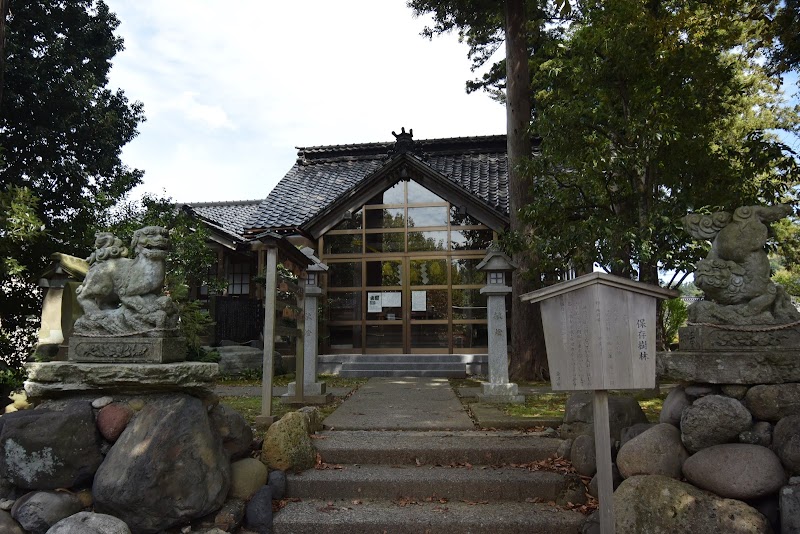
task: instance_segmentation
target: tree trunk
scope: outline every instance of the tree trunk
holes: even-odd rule
[[[5,51],[6,37],[6,19],[10,10],[10,0],[0,0],[0,106],[2,103],[4,85],[4,77],[6,65],[5,62],[6,55]]]
[[[527,40],[524,29],[526,20],[524,0],[506,0],[506,26],[505,31],[507,80],[506,97],[507,119],[507,145],[509,174],[510,230],[523,236],[528,231],[518,216],[519,209],[529,203],[530,188],[528,183],[518,170],[522,159],[531,155],[531,146],[528,131],[531,116],[530,83]],[[521,302],[518,297],[534,288],[528,276],[529,272],[536,272],[534,259],[528,251],[524,250],[514,254],[514,261],[519,265],[512,277],[512,293],[514,297],[511,334],[512,344],[509,373],[511,380],[525,380],[544,379],[547,374],[547,363],[539,304],[533,305]]]

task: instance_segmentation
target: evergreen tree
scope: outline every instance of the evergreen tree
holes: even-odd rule
[[[25,316],[38,315],[39,299],[32,278],[45,267],[50,254],[57,251],[86,257],[96,228],[108,209],[141,181],[142,171],[127,168],[120,160],[121,147],[136,137],[138,124],[144,120],[142,103],[130,103],[122,90],[113,91],[107,88],[111,60],[123,47],[122,39],[113,34],[120,22],[101,0],[77,0],[66,2],[39,0],[12,3],[5,0],[3,7],[10,6],[4,17],[5,42],[2,52],[2,99],[0,103],[0,146],[3,158],[0,164],[0,194],[13,201],[21,190],[32,199],[27,205],[43,226],[43,231],[28,236],[23,246],[12,240],[10,232],[0,227],[0,248],[9,249],[16,266],[14,276],[5,274],[0,289],[0,327],[5,336],[15,324],[25,324]],[[1,355],[6,359],[22,359],[24,349],[19,347]]]

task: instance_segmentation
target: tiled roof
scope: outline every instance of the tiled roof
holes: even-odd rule
[[[255,212],[261,203],[261,200],[244,200],[242,201],[212,202],[192,203],[188,205],[197,215],[216,226],[231,234],[241,238],[244,234],[247,222]]]
[[[299,227],[341,196],[345,192],[357,185],[389,161],[394,142],[310,147],[298,147],[298,161],[261,204],[246,224],[247,228],[259,229]],[[414,155],[433,169],[473,194],[502,215],[508,214],[508,175],[505,135],[422,140],[415,140]]]

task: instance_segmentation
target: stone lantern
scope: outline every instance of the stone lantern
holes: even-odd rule
[[[304,287],[304,324],[302,373],[303,381],[302,388],[297,388],[297,382],[289,383],[286,397],[287,401],[301,400],[306,403],[328,403],[331,399],[331,395],[326,393],[326,383],[317,381],[318,341],[319,337],[318,320],[318,300],[323,294],[323,290],[320,284],[323,276],[328,271],[328,266],[320,261],[313,253],[312,249],[306,247],[301,250],[308,258],[310,262],[306,270],[306,275]]]
[[[509,257],[504,254],[493,244],[484,258],[476,268],[487,273],[487,284],[479,291],[487,296],[488,330],[488,354],[489,382],[482,384],[482,391],[479,397],[483,402],[504,403],[524,403],[525,397],[519,394],[517,385],[509,382],[508,365],[509,366],[506,312],[506,297],[513,290],[506,283],[507,273],[510,273],[518,267]]]
[[[37,354],[45,360],[66,360],[66,344],[70,336],[74,322],[83,312],[76,299],[75,290],[83,280],[89,267],[87,260],[60,253],[55,253],[51,255],[53,262],[40,276],[39,286],[46,289],[42,307],[41,326],[38,336]]]

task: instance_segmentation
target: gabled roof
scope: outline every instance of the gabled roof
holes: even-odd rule
[[[255,212],[261,203],[261,200],[245,200],[241,201],[209,202],[185,204],[189,209],[212,228],[243,240],[247,222]]]
[[[470,193],[471,198],[507,221],[509,211],[508,188],[508,173],[505,135],[488,136],[419,140],[413,141],[413,149],[406,153],[397,153],[395,142],[305,147],[298,147],[298,158],[295,164],[253,214],[245,226],[251,231],[301,229],[339,199],[363,186],[370,178],[378,176],[400,157],[413,158],[429,169],[431,176],[443,176],[454,188]]]

